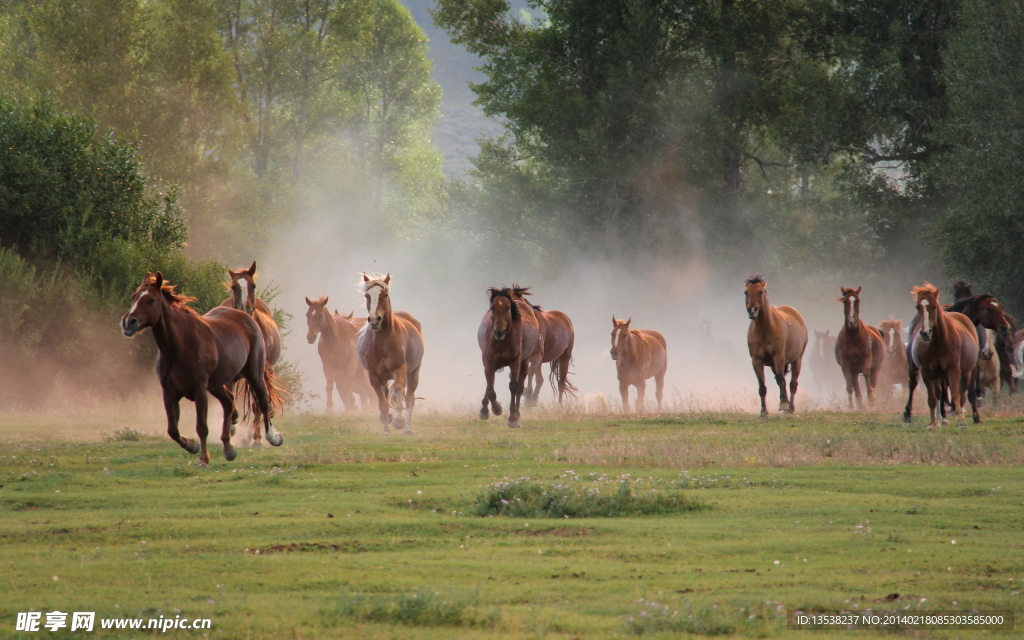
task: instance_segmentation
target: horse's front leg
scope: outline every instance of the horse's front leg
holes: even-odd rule
[[[495,370],[485,364],[484,368],[485,372],[486,387],[479,415],[481,420],[487,420],[489,416],[488,407],[489,402],[492,411],[496,416],[501,415],[502,409],[500,404],[497,400],[497,396],[494,388]]]
[[[928,427],[929,430],[940,425],[940,419],[937,412],[937,405],[941,400],[941,382],[934,380],[927,381],[925,385],[927,393],[927,400],[929,408],[930,421]]]
[[[908,398],[903,417],[905,423],[910,423],[912,418],[912,403],[915,390],[918,384],[919,375],[919,371],[917,367],[913,365],[912,361],[908,361]]]
[[[510,365],[510,377],[509,388],[511,396],[509,414],[507,421],[508,428],[519,428],[520,404],[526,375],[528,372],[528,365],[521,360],[517,360]]]
[[[765,379],[764,364],[756,361],[753,364],[754,371],[758,381],[758,390],[761,406],[760,419],[767,419],[768,415],[766,407],[766,402],[767,388]]]
[[[209,465],[210,457],[207,448],[208,426],[207,421],[208,403],[209,397],[205,388],[200,388],[195,391],[194,397],[194,401],[196,412],[196,430],[200,443],[200,454],[199,463],[205,467]]]
[[[394,398],[395,414],[393,425],[396,429],[401,429],[409,433],[405,414],[406,404],[405,398],[407,386],[408,371],[407,365],[403,363],[394,373],[392,392]]]
[[[780,391],[780,398],[779,411],[787,412],[790,411],[790,404],[787,392],[785,377],[785,362],[783,358],[774,358],[774,362],[772,369],[775,379]]]
[[[181,396],[171,391],[165,389],[163,396],[168,425],[168,433],[169,437],[190,453],[195,454],[201,451],[197,440],[182,437],[179,432],[178,425],[180,414],[180,400]]]
[[[326,402],[326,412],[331,414],[334,410],[333,397],[334,393],[334,389],[336,385],[335,377],[325,366],[324,371],[326,382],[326,388],[325,392]]]
[[[370,384],[377,396],[378,402],[379,419],[383,427],[383,435],[390,435],[389,426],[392,420],[387,390],[387,382],[374,372],[369,372]]]
[[[639,380],[635,386],[637,390],[636,411],[639,414],[645,412],[645,402],[646,380]]]
[[[231,414],[234,404],[234,398],[229,386],[224,386],[213,389],[209,392],[220,401],[223,413],[223,420],[221,437],[225,459],[230,462],[236,458],[237,454],[231,443],[232,427]]]
[[[629,382],[620,378],[619,381],[619,388],[622,404],[622,409],[624,413],[629,413],[629,405],[628,401],[629,393]]]

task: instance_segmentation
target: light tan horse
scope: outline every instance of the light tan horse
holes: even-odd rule
[[[1001,386],[1001,359],[997,346],[997,333],[991,329],[986,328],[987,338],[987,343],[979,355],[979,377],[978,386],[983,397],[987,389],[991,389],[994,394],[993,398],[998,398]]]
[[[882,335],[886,355],[880,375],[879,387],[888,393],[893,392],[893,386],[899,384],[906,388],[908,380],[906,346],[902,338],[902,322],[890,316],[890,319],[879,324]]]
[[[368,407],[374,394],[365,368],[360,364],[357,349],[358,333],[366,321],[357,322],[352,320],[353,312],[347,315],[333,314],[327,309],[328,298],[324,296],[315,301],[305,298],[307,305],[307,340],[309,344],[316,343],[326,381],[326,411],[333,412],[333,397],[335,387],[347,411],[356,410],[354,394],[359,394],[364,409]]]
[[[264,300],[255,295],[256,262],[255,259],[249,268],[236,271],[228,267],[229,281],[226,285],[232,296],[218,305],[243,311],[251,316],[259,327],[265,343],[266,365],[271,373],[282,352],[283,342],[279,327],[273,317],[273,312]],[[258,426],[254,426],[252,433],[252,446],[262,446],[262,435]],[[240,381],[236,387],[236,395],[240,395],[245,381]],[[232,414],[232,423],[237,422],[238,413],[236,408]],[[272,413],[275,405],[271,405]]]
[[[966,401],[970,401],[975,422],[981,422],[977,411],[974,385],[979,353],[978,335],[974,324],[967,316],[960,313],[945,311],[939,303],[939,290],[928,283],[912,288],[911,295],[915,298],[917,310],[916,330],[912,333],[908,350],[927,390],[930,418],[929,429],[938,425],[937,406],[941,398],[944,382],[949,384],[949,396],[957,422],[961,420],[961,411],[965,411]],[[905,419],[910,412],[909,402]],[[911,387],[914,381],[911,377]]]
[[[366,324],[359,335],[358,348],[360,362],[367,371],[371,386],[377,394],[380,421],[385,435],[390,434],[389,425],[393,424],[396,429],[403,429],[406,435],[413,434],[412,415],[424,349],[424,344],[420,323],[411,314],[393,311],[390,298],[390,275],[370,277],[363,272],[361,290],[365,296],[368,315]],[[396,411],[393,418],[390,412],[391,405]]]
[[[633,386],[637,389],[636,410],[639,414],[645,410],[645,401],[646,381],[653,377],[656,385],[655,394],[658,410],[662,409],[664,379],[667,368],[667,343],[663,335],[656,331],[644,329],[638,330],[630,330],[631,318],[625,321],[617,320],[613,314],[612,319],[611,349],[610,354],[615,363],[623,411],[628,411],[629,406],[628,402],[629,386]]]
[[[748,348],[754,370],[758,380],[761,403],[761,419],[767,418],[766,401],[767,387],[765,383],[764,366],[770,367],[780,390],[780,411],[795,413],[795,400],[802,363],[802,358],[808,342],[808,334],[802,315],[794,308],[781,305],[773,307],[769,304],[766,289],[766,281],[755,271],[745,282],[745,304],[750,323],[747,336]],[[787,397],[785,373],[791,373],[790,388]]]
[[[873,402],[879,374],[884,363],[885,349],[881,334],[878,330],[862,322],[859,316],[861,286],[856,289],[841,286],[841,296],[836,299],[844,305],[844,322],[837,339],[835,350],[835,357],[843,372],[846,383],[849,408],[853,408],[855,394],[858,407],[862,407],[863,403],[859,383],[859,376],[864,375],[868,400]]]

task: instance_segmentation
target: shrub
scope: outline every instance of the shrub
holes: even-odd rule
[[[409,593],[387,594],[342,594],[336,613],[339,617],[353,619],[359,622],[368,622],[428,627],[493,627],[500,618],[500,612],[495,609],[484,611],[478,610],[478,598],[471,598],[460,595],[442,594],[430,588],[418,588]]]

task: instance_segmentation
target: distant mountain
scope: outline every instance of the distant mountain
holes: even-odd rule
[[[402,0],[429,39],[428,49],[433,65],[433,76],[443,90],[440,121],[434,130],[434,139],[444,157],[444,173],[449,176],[458,176],[471,167],[470,159],[480,153],[476,139],[500,136],[503,130],[498,123],[486,117],[480,108],[472,104],[476,97],[469,86],[469,82],[480,83],[487,78],[473,67],[482,65],[482,60],[458,45],[451,43],[446,32],[435,26],[427,10],[434,7],[435,0]]]

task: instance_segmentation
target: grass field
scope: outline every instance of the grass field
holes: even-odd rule
[[[371,418],[295,414],[278,421],[286,442],[282,448],[243,449],[234,463],[224,462],[217,442],[206,470],[162,434],[106,430],[102,418],[0,418],[0,568],[0,637],[81,637],[84,632],[14,632],[17,612],[96,611],[97,617],[212,618],[208,631],[172,630],[165,635],[218,638],[524,638],[685,637],[691,634],[818,638],[878,635],[870,631],[786,631],[786,609],[1009,609],[1024,623],[1024,421],[1012,415],[989,417],[983,425],[927,432],[921,422],[906,427],[891,415],[818,413],[758,422],[753,416],[722,414],[634,417],[561,414],[551,409],[526,417],[519,431],[464,415],[422,415],[415,436],[381,436]],[[524,496],[517,516],[479,516],[511,492]],[[95,630],[95,638],[152,637],[160,632]],[[965,631],[924,631],[914,637],[964,637]]]

